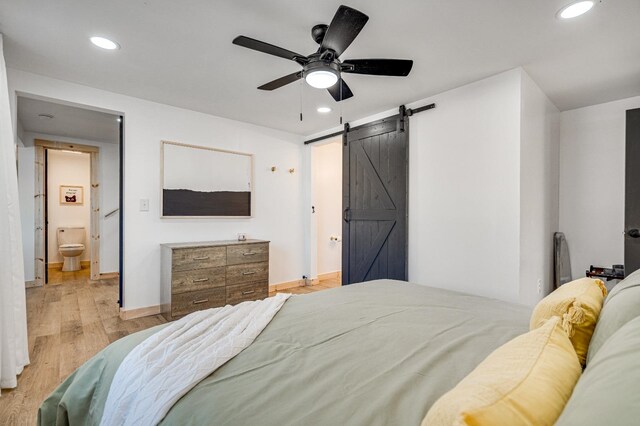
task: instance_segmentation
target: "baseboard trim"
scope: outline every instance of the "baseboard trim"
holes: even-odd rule
[[[340,280],[341,278],[341,271],[333,271],[335,272],[330,272],[322,274],[318,274],[318,280],[321,281],[331,279],[336,279]]]
[[[120,308],[120,312],[119,315],[122,320],[128,320],[148,316],[157,315],[161,313],[161,305],[155,305],[153,306],[133,309],[127,310]]]
[[[100,280],[107,279],[119,278],[119,272],[109,272],[107,273],[100,273],[99,278]]]
[[[277,291],[284,290],[291,288],[300,287],[305,285],[305,280],[301,279],[299,280],[298,280],[287,282],[276,284],[269,285],[269,292],[273,292]]]
[[[38,285],[38,284],[36,280],[32,280],[30,281],[26,281],[25,284],[25,288],[29,288],[40,287],[43,285]]]

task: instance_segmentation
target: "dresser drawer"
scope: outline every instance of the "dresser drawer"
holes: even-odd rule
[[[259,244],[233,245],[227,246],[227,265],[232,265],[248,263],[263,262],[268,261],[269,257],[269,243],[261,243]]]
[[[226,269],[226,281],[227,285],[231,285],[250,282],[261,281],[268,281],[269,273],[269,266],[268,262],[262,262],[260,263],[251,263],[229,266]]]
[[[200,248],[187,248],[174,250],[172,260],[173,272],[224,266],[226,263],[226,247],[202,247]]]
[[[225,287],[220,287],[218,288],[208,289],[176,294],[172,295],[171,313],[173,317],[183,316],[195,311],[223,306],[225,305],[226,296],[225,291]]]
[[[240,303],[244,301],[263,299],[268,296],[268,281],[263,281],[261,282],[256,282],[245,284],[234,285],[226,287],[226,303],[231,305]]]
[[[172,275],[172,293],[175,294],[198,290],[225,286],[225,266],[220,266],[222,267],[199,269],[175,272]]]

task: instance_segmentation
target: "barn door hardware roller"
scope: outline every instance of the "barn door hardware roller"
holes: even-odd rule
[[[399,106],[400,124],[400,132],[405,132],[405,118],[413,115],[417,113],[436,108],[436,103],[432,103],[425,106],[413,109],[408,108],[404,105]]]

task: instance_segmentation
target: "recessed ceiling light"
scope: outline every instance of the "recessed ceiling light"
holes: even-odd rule
[[[574,2],[568,5],[563,8],[558,12],[558,16],[563,19],[569,19],[577,17],[587,12],[594,6],[595,2],[591,0],[581,1]]]
[[[120,48],[119,44],[109,39],[102,37],[96,36],[92,36],[94,37],[90,37],[90,41],[95,45],[101,48],[108,50],[116,50]]]
[[[322,113],[328,113],[332,111],[333,110],[329,107],[323,106],[317,108],[317,112]]]
[[[41,113],[43,114],[38,114],[38,118],[42,120],[50,120],[54,118],[54,115],[50,114]]]

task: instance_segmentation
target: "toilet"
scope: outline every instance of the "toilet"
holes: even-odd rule
[[[80,259],[85,249],[84,243],[85,239],[85,229],[81,227],[62,227],[57,229],[57,237],[59,253],[63,256],[64,260],[62,271],[77,271],[81,269]]]

